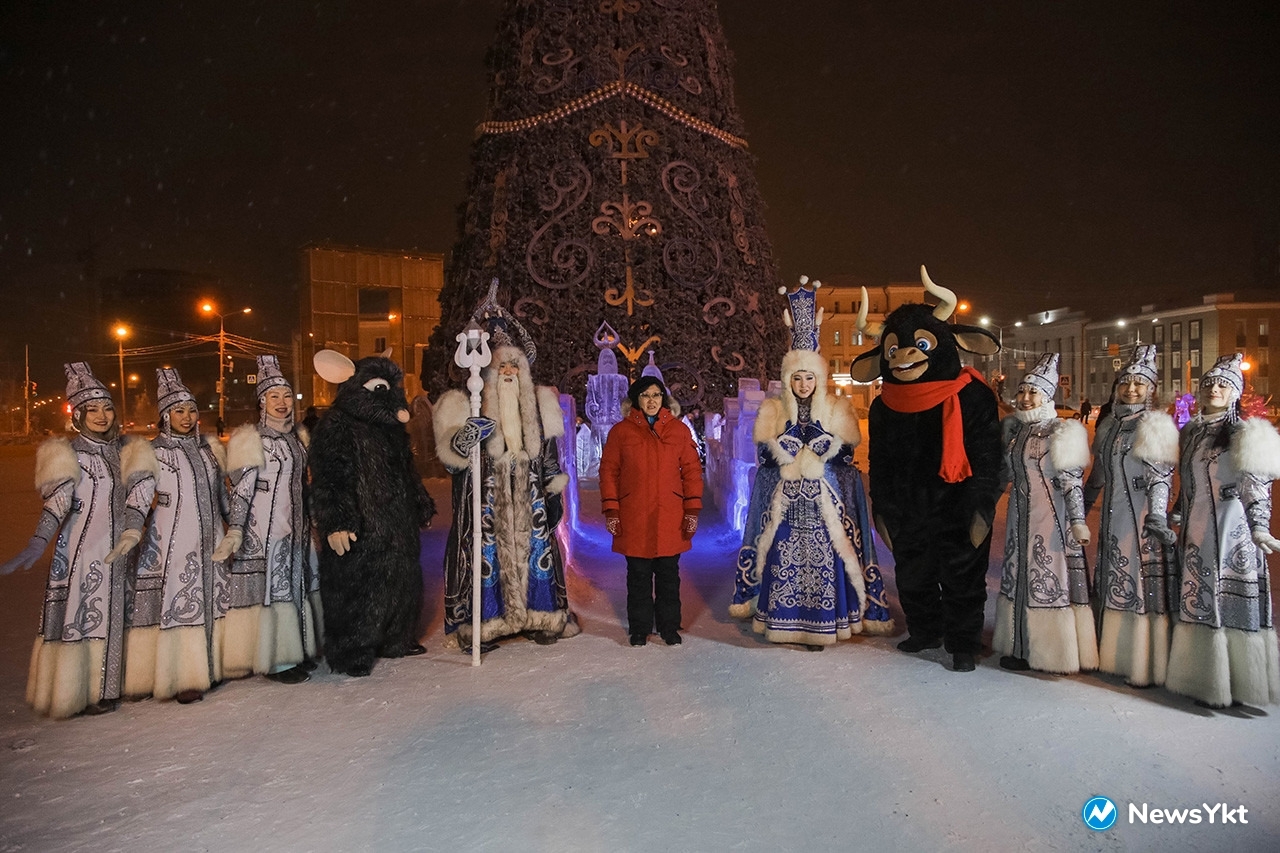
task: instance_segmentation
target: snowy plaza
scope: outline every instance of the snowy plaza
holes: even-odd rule
[[[707,523],[682,561],[685,644],[627,646],[623,559],[609,551],[594,492],[586,489],[569,567],[570,600],[584,634],[547,647],[510,639],[473,669],[467,656],[444,647],[439,564],[449,517],[447,481],[428,482],[443,512],[424,538],[426,656],[380,662],[369,679],[334,676],[322,665],[309,683],[282,686],[257,677],[225,684],[192,706],[150,700],[125,704],[114,714],[56,722],[36,717],[22,700],[46,565],[0,579],[5,610],[0,645],[0,705],[3,709],[0,850],[560,850],[564,851],[743,850],[1264,850],[1280,835],[1274,796],[1280,777],[1280,723],[1274,713],[1247,707],[1214,713],[1159,688],[1137,691],[1110,677],[1005,673],[989,655],[973,674],[954,674],[942,650],[909,656],[893,649],[897,638],[858,638],[818,654],[766,643],[726,615],[739,540],[727,525]],[[29,486],[34,448],[0,447],[0,505],[11,522],[0,533],[0,551],[13,554],[34,522],[39,505]],[[1129,824],[1129,803],[1150,809],[1202,809],[1199,825]],[[1101,793],[1122,810],[1115,828],[1095,833],[1081,822],[1082,804]],[[1247,824],[1208,823],[1207,808],[1246,809]],[[988,579],[992,596],[999,578],[996,546]]]

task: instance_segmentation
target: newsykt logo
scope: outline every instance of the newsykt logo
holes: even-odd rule
[[[1105,796],[1095,796],[1084,803],[1081,814],[1083,821],[1088,828],[1095,831],[1103,831],[1112,827],[1118,818],[1119,811],[1115,803],[1109,798]]]

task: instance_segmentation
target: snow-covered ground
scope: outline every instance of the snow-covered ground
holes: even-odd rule
[[[322,666],[308,683],[289,687],[254,678],[226,684],[195,705],[139,701],[106,716],[51,723],[32,714],[22,696],[47,562],[0,583],[0,850],[406,850],[476,851],[967,850],[1270,850],[1280,845],[1280,719],[1275,708],[1210,712],[1159,689],[1136,691],[1111,678],[1008,674],[987,656],[974,674],[955,674],[941,651],[912,656],[896,652],[893,638],[858,639],[817,654],[764,643],[726,615],[738,542],[730,529],[706,523],[682,562],[685,644],[632,648],[626,642],[624,566],[597,525],[598,497],[583,492],[585,527],[575,545],[569,593],[585,633],[547,648],[512,639],[472,669],[468,656],[443,648],[439,567],[448,518],[446,482],[430,482],[443,514],[425,538],[428,655],[379,664],[369,679],[338,678]],[[30,485],[33,452],[0,447],[0,555],[15,554],[34,527],[39,503]],[[1201,808],[1200,825],[1129,824],[1130,803],[1161,809]],[[1107,794],[1122,810],[1115,828],[1094,833],[1080,820],[1081,805],[1094,794]],[[1245,807],[1247,824],[1222,824],[1219,803]]]

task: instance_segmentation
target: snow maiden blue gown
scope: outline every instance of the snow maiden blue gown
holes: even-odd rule
[[[883,580],[876,559],[860,473],[854,464],[853,450],[862,439],[856,417],[846,400],[826,398],[824,361],[820,363],[816,390],[808,406],[794,399],[785,376],[783,397],[764,400],[753,431],[760,460],[751,495],[730,614],[738,618],[752,617],[753,629],[771,642],[826,646],[859,633],[891,634],[894,626],[886,605]]]

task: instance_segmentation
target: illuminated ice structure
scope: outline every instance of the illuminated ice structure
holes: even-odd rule
[[[618,373],[616,356],[613,350],[619,340],[618,333],[605,321],[596,332],[594,343],[599,349],[596,374],[588,377],[585,404],[585,415],[590,424],[592,442],[583,441],[578,444],[578,473],[581,478],[598,478],[600,456],[603,445],[611,428],[622,419],[622,401],[626,399],[629,382],[626,376]]]
[[[738,380],[738,394],[736,398],[724,397],[725,413],[722,421],[707,428],[707,481],[717,504],[722,510],[726,521],[738,532],[744,529],[751,488],[757,466],[757,452],[753,437],[754,424],[761,404],[766,397],[780,395],[781,388],[780,381],[770,381],[767,391],[761,390],[759,380],[743,378]]]

